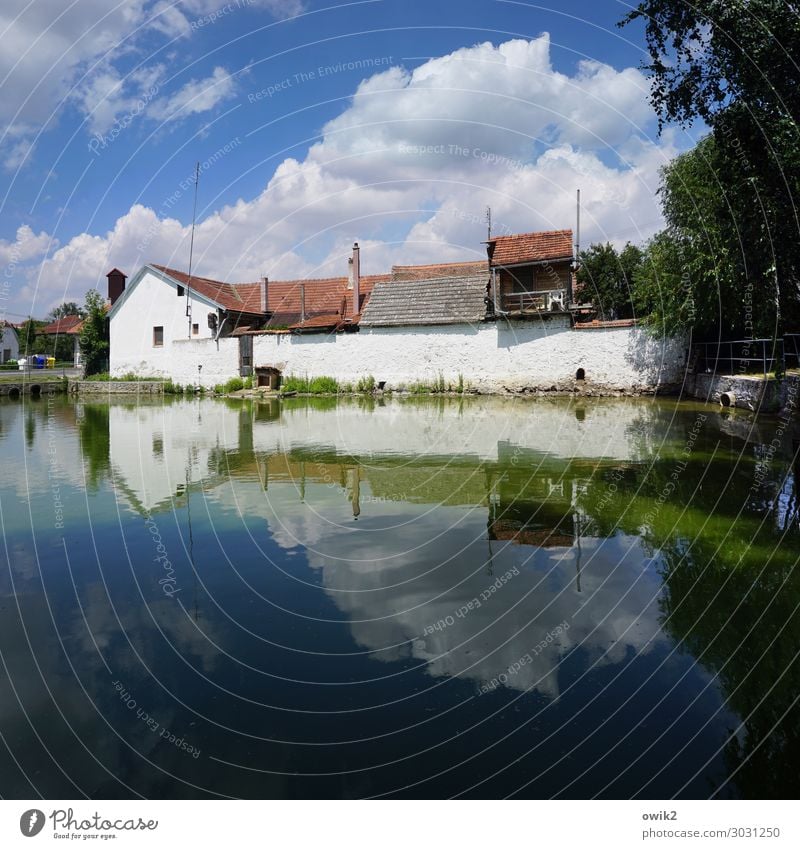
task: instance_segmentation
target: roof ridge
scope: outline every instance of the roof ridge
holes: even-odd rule
[[[563,235],[563,234],[572,233],[572,228],[562,228],[564,229],[541,231],[533,231],[522,233],[517,233],[498,236],[494,236],[487,241],[491,242],[508,239],[513,239],[534,236]]]

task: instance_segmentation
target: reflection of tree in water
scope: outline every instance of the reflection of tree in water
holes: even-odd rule
[[[78,420],[81,451],[88,466],[88,484],[96,489],[104,477],[109,474],[110,462],[109,406],[105,404],[84,404],[82,417]]]
[[[800,661],[797,656],[800,649],[800,578],[791,557],[737,561],[748,541],[733,539],[727,552],[715,555],[713,548],[696,541],[687,552],[680,546],[662,548],[665,586],[663,605],[665,630],[717,677],[728,699],[729,705],[745,722],[741,735],[730,737],[724,755],[736,787],[743,796],[754,798],[794,798],[800,795],[800,778],[796,769],[800,759]]]
[[[35,441],[36,425],[34,411],[29,404],[26,413],[24,429],[26,445],[28,449],[32,449]]]
[[[758,445],[748,447],[735,465],[727,458],[714,458],[701,447],[690,455],[676,477],[676,457],[657,461],[649,468],[604,470],[588,483],[579,500],[583,510],[593,519],[594,532],[604,536],[619,530],[640,534],[646,547],[657,557],[664,582],[664,594],[660,601],[664,630],[716,677],[730,707],[745,723],[737,735],[732,727],[724,754],[735,789],[744,797],[785,798],[800,795],[800,704],[800,574],[798,563],[797,499],[793,469],[796,459],[786,453],[773,458],[767,474],[752,491],[759,454]],[[668,488],[668,498],[658,501]]]

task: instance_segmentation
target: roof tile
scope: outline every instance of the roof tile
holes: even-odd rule
[[[493,266],[502,266],[561,259],[571,259],[573,254],[572,230],[544,231],[496,237],[487,242]]]

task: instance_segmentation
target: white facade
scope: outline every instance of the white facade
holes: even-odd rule
[[[433,382],[441,374],[447,384],[458,385],[460,375],[466,386],[488,392],[519,391],[528,388],[546,388],[573,382],[581,368],[589,385],[615,389],[648,388],[682,382],[686,358],[685,344],[679,339],[654,339],[640,329],[626,327],[572,330],[568,316],[549,315],[541,319],[423,327],[361,328],[358,333],[264,334],[253,337],[253,365],[278,368],[284,375],[331,376],[342,382],[353,382],[368,374],[392,389],[419,382]],[[111,373],[118,376],[131,372],[138,375],[168,377],[180,384],[201,384],[209,388],[239,374],[239,340],[231,337],[214,340],[205,318],[214,305],[195,298],[195,315],[199,317],[199,335],[189,338],[184,297],[177,297],[174,283],[147,270],[140,279],[136,278],[111,314]],[[163,346],[153,346],[153,328],[163,326]]]
[[[15,329],[3,324],[0,328],[0,363],[4,363],[10,360],[19,360],[19,341]]]
[[[217,306],[212,302],[192,291],[190,298],[192,318],[186,316],[187,294],[179,296],[177,284],[168,277],[146,267],[132,279],[123,294],[114,305],[110,315],[110,372],[119,376],[130,372],[142,375],[173,377],[176,368],[183,373],[186,366],[185,361],[178,367],[174,361],[173,345],[179,341],[203,342],[213,339],[213,332],[208,326],[208,312],[216,312]],[[238,361],[233,363],[225,379],[237,373]],[[197,381],[197,364],[195,356],[192,383]],[[161,328],[161,344],[157,344],[156,328]],[[190,378],[184,378],[183,382],[189,382]]]

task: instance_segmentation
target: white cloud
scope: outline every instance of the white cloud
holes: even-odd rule
[[[82,0],[68,4],[58,0],[4,0],[0,13],[0,83],[3,93],[0,103],[0,153],[7,169],[23,164],[26,143],[42,128],[51,128],[57,120],[64,105],[70,103],[80,108],[87,117],[90,132],[102,132],[131,108],[143,91],[142,78],[154,70],[140,70],[126,78],[120,68],[120,61],[134,54],[154,31],[168,38],[193,36],[191,21],[230,5],[228,0],[185,0],[175,3],[164,0]],[[265,9],[274,17],[288,17],[302,10],[302,4],[296,0],[254,0],[241,6],[242,12],[252,9]],[[195,111],[203,111],[203,95],[198,93]],[[218,94],[227,83],[220,79],[220,86],[212,89]]]
[[[582,62],[572,76],[551,67],[548,36],[529,41],[514,40],[501,45],[479,44],[427,62],[411,72],[395,67],[361,82],[348,108],[322,128],[321,138],[303,159],[285,158],[261,192],[216,211],[198,224],[195,239],[196,272],[229,280],[345,273],[347,248],[355,237],[363,244],[362,259],[366,272],[385,271],[392,262],[444,261],[482,255],[485,205],[492,206],[496,234],[574,226],[576,187],[583,190],[582,240],[642,241],[662,225],[656,192],[659,168],[679,150],[676,135],[651,140],[646,132],[654,123],[641,74],[633,69],[616,70],[596,62]],[[50,258],[41,276],[42,288],[66,279],[76,298],[99,281],[112,264],[133,271],[146,260],[187,265],[189,222],[179,223],[166,211],[136,205],[103,236],[79,235]],[[159,108],[165,117],[190,109],[211,108],[234,83],[220,67],[211,80],[190,83]]]
[[[216,67],[211,75],[205,79],[191,80],[181,87],[179,91],[167,99],[154,102],[149,111],[150,117],[165,121],[185,118],[191,115],[209,111],[234,94],[236,86],[234,78],[222,67]]]
[[[22,225],[17,230],[14,242],[0,239],[0,265],[12,266],[41,257],[51,245],[51,237],[43,231],[36,235],[28,225]]]

